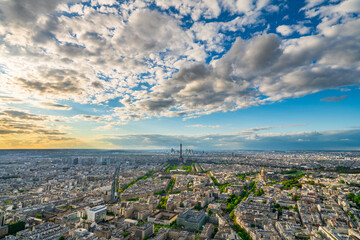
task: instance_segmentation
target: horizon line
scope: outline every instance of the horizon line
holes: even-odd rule
[[[174,147],[169,147],[171,148],[157,149],[118,149],[86,148],[6,148],[0,148],[0,151],[13,151],[20,150],[18,151],[25,150],[86,150],[107,151],[167,151],[167,149],[170,149]],[[352,149],[299,149],[290,149],[286,150],[272,149],[273,150],[265,149],[219,149],[215,150],[205,149],[193,149],[191,150],[202,151],[209,151],[213,152],[217,151],[268,151],[266,152],[273,151],[281,152],[302,151],[323,151],[336,152],[340,151],[345,152],[343,151],[356,152],[360,152],[360,150]]]

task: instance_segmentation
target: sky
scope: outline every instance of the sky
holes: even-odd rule
[[[0,0],[0,149],[72,148],[121,149],[169,149],[183,143],[185,148],[204,150],[360,150],[360,0],[354,0],[154,0],[120,1],[116,0]]]

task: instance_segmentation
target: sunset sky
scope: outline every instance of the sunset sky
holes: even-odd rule
[[[296,150],[310,149],[325,150],[360,150],[360,0],[290,0],[286,1],[264,0],[145,0],[125,1],[107,0],[75,1],[53,0],[0,0],[0,148],[88,148],[121,149],[168,149],[182,142],[185,147],[208,150],[223,149]]]

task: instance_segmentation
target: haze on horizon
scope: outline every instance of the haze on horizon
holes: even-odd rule
[[[127,1],[105,0],[74,1],[60,0],[0,0],[0,149],[76,148],[119,149],[165,149],[178,146],[181,141],[185,147],[197,149],[326,150],[360,150],[360,0],[307,0],[303,1],[253,0],[139,0]]]

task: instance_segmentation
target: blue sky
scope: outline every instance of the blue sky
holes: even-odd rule
[[[197,149],[331,150],[335,149],[360,150],[360,103],[359,99],[360,65],[360,2],[356,0],[313,0],[297,1],[253,0],[138,0],[128,1],[106,0],[76,1],[54,0],[3,0],[0,10],[0,148],[100,148],[123,149],[157,149],[175,147],[181,142],[187,147]]]

